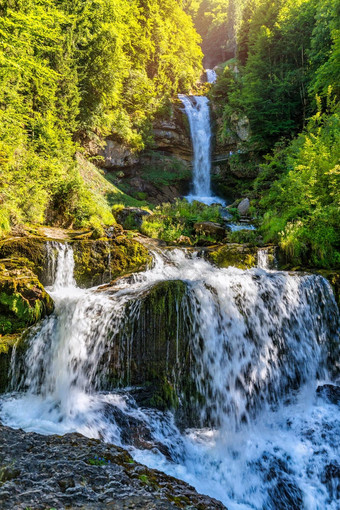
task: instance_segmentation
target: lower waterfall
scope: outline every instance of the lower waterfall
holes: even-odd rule
[[[127,447],[136,460],[188,482],[199,491],[221,500],[230,510],[281,509],[335,510],[339,508],[340,486],[339,408],[336,402],[324,397],[323,387],[330,392],[337,380],[339,367],[339,313],[329,284],[322,276],[272,271],[260,268],[245,271],[234,268],[218,269],[196,254],[177,249],[154,254],[154,265],[147,271],[123,278],[104,288],[78,289],[74,281],[72,248],[66,244],[52,244],[48,250],[50,261],[49,272],[54,275],[54,283],[48,290],[55,301],[55,313],[30,331],[26,356],[22,359],[14,353],[12,361],[12,391],[0,398],[0,419],[7,426],[46,434],[76,432]],[[140,297],[158,283],[173,280],[184,282],[186,290],[182,313],[190,326],[190,343],[195,359],[192,376],[202,397],[199,408],[199,423],[195,428],[183,429],[172,412],[163,412],[139,406],[135,401],[133,388],[104,391],[102,384],[113,347],[124,324],[140,314]],[[122,421],[124,417],[140,423],[149,430],[153,446],[148,449],[127,443]],[[262,268],[267,266],[260,257]]]

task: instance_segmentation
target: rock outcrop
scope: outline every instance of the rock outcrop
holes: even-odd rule
[[[42,286],[37,277],[27,266],[27,259],[0,259],[0,335],[15,334],[36,323],[46,315],[52,313],[54,307],[52,299]]]
[[[0,426],[0,506],[2,510],[41,510],[54,508],[60,510],[79,508],[83,510],[120,510],[132,508],[142,510],[170,510],[174,508],[198,510],[225,510],[224,505],[218,501],[199,494],[190,485],[157,471],[146,467],[134,461],[125,449],[96,440],[86,438],[77,433],[63,436],[43,436],[33,433],[29,433]]]
[[[257,248],[247,244],[242,244],[230,243],[206,251],[205,256],[209,261],[215,264],[219,267],[225,268],[231,266],[241,269],[246,269],[257,266]]]
[[[188,303],[186,299],[186,286],[183,281],[162,281],[155,285],[136,301],[132,301],[127,307],[125,315],[125,322],[118,338],[113,340],[110,358],[107,383],[109,388],[120,386],[133,386],[142,388],[135,396],[141,405],[151,406],[162,410],[171,408],[175,409],[179,407],[182,400],[183,408],[189,403],[196,390],[188,368],[193,361],[190,342],[191,338],[190,324],[188,320]]]
[[[72,245],[74,253],[75,264],[74,277],[79,287],[86,288],[102,284],[121,276],[145,269],[147,265],[151,260],[148,250],[142,245],[132,239],[129,239],[122,233],[111,239],[73,241]]]

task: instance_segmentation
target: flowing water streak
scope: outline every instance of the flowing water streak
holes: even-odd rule
[[[276,495],[276,483],[285,497],[303,498],[304,508],[312,510],[337,508],[335,499],[330,500],[320,478],[328,463],[335,462],[340,453],[334,442],[340,424],[333,405],[319,405],[313,397],[318,379],[328,379],[329,355],[338,358],[333,346],[338,342],[338,312],[329,284],[320,276],[291,274],[258,269],[243,271],[234,268],[217,269],[199,257],[177,250],[155,255],[154,266],[149,270],[121,280],[108,291],[78,289],[73,279],[73,260],[71,246],[61,245],[54,248],[58,253],[55,284],[49,290],[56,304],[56,312],[32,333],[24,369],[24,377],[18,379],[16,388],[29,390],[26,394],[9,395],[3,399],[0,416],[7,425],[45,433],[64,433],[76,430],[90,437],[98,437],[111,442],[121,443],[121,432],[112,412],[115,407],[148,423],[155,439],[167,445],[175,462],[170,463],[160,454],[138,450],[132,451],[136,459],[188,481],[201,491],[223,500],[230,510],[285,508],[270,500]],[[101,379],[97,369],[111,348],[113,339],[124,323],[140,313],[140,296],[158,281],[183,280],[187,286],[186,314],[192,325],[192,347],[196,361],[193,375],[205,402],[201,410],[202,421],[211,426],[180,434],[171,417],[152,411],[142,410],[131,404],[129,398],[119,393],[99,393]],[[121,348],[133,350],[133,334]],[[125,317],[127,302],[130,316]]]
[[[262,269],[267,270],[269,269],[269,263],[268,250],[266,249],[259,249],[257,253],[257,267],[258,267]]]
[[[216,82],[217,76],[216,71],[212,69],[206,69],[207,82],[210,83],[214,83]]]

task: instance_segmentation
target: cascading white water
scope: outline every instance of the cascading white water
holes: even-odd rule
[[[54,253],[58,252],[55,283],[49,290],[56,304],[56,312],[32,332],[22,374],[14,377],[16,393],[2,397],[0,419],[7,425],[49,434],[78,431],[88,436],[122,444],[121,431],[114,418],[114,408],[142,420],[150,429],[155,440],[165,444],[171,452],[172,463],[159,452],[131,449],[135,459],[187,481],[201,491],[222,500],[230,510],[273,509],[337,510],[336,496],[330,496],[323,479],[327,465],[337,465],[340,451],[338,442],[334,442],[340,431],[339,408],[316,397],[315,390],[319,380],[329,380],[329,357],[337,357],[339,315],[329,284],[320,276],[291,274],[257,269],[242,271],[234,268],[218,269],[199,257],[177,250],[155,255],[154,268],[120,281],[106,291],[97,289],[81,290],[76,287],[73,278],[72,249],[66,245],[54,246]],[[110,343],[126,318],[126,303],[136,303],[130,309],[131,314],[138,313],[138,298],[159,281],[183,280],[187,287],[186,307],[190,303],[191,341],[196,361],[193,375],[204,400],[201,409],[202,420],[210,427],[181,432],[175,427],[173,416],[146,409],[139,409],[127,394],[100,392],[99,367],[112,347]]]
[[[194,156],[193,161],[193,192],[185,198],[190,202],[197,200],[206,204],[219,203],[225,206],[225,201],[213,195],[211,189],[211,141],[212,135],[210,117],[209,100],[204,96],[188,96],[180,95],[179,97],[182,102],[189,121]]]
[[[207,82],[210,83],[214,83],[216,82],[217,76],[216,71],[212,69],[206,69]]]
[[[267,270],[269,269],[269,263],[268,250],[266,249],[259,249],[257,253],[257,266],[260,268]]]

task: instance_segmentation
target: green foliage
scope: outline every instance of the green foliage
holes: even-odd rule
[[[250,148],[262,154],[269,150],[283,137],[293,137],[304,127],[307,118],[315,112],[315,93],[325,98],[331,85],[333,97],[339,94],[340,73],[339,58],[340,44],[339,5],[336,0],[324,0],[320,3],[313,0],[249,0],[243,7],[241,26],[237,33],[238,50],[237,55],[237,73],[234,72],[235,64],[231,63],[220,75],[211,92],[211,99],[217,103],[220,117],[224,118],[219,135],[222,141],[233,131],[232,114],[245,115],[249,118],[251,130]]]
[[[205,236],[199,236],[195,233],[194,226],[196,222],[206,221],[217,222],[221,221],[220,210],[220,206],[208,206],[196,201],[190,203],[184,200],[176,200],[174,204],[167,203],[156,207],[153,215],[146,217],[143,221],[141,229],[144,234],[154,238],[158,238],[171,244],[176,242],[182,236],[189,237],[194,243],[200,240],[215,241],[213,238],[209,238]]]
[[[89,188],[76,155],[79,150],[78,143],[112,134],[138,151],[151,143],[151,120],[164,106],[172,95],[188,91],[200,72],[202,55],[199,46],[199,38],[188,15],[184,13],[176,0],[90,0],[78,2],[71,0],[30,0],[19,2],[10,0],[0,5],[0,232],[8,232],[13,225],[24,223],[51,223],[63,226],[91,226],[100,234],[101,224],[114,222],[109,206],[115,193],[105,196],[97,189]]]
[[[339,230],[340,218],[340,107],[329,103],[330,110],[323,114],[319,108],[318,113],[312,117],[305,132],[303,133],[287,147],[273,154],[262,168],[267,175],[271,175],[274,168],[285,166],[280,176],[265,193],[259,203],[264,215],[261,231],[263,232],[265,241],[277,241],[286,254],[287,260],[294,264],[304,264],[326,268],[340,264],[340,234]],[[261,189],[261,173],[256,184]]]
[[[182,180],[190,180],[191,172],[187,165],[180,160],[174,157],[168,157],[157,154],[153,154],[152,161],[149,165],[144,165],[142,171],[142,176],[144,180],[151,182],[155,185],[164,186],[171,186],[174,182],[178,182]]]

